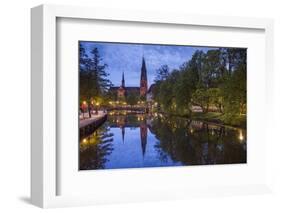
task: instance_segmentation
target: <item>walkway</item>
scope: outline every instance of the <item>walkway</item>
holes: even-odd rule
[[[88,113],[84,113],[84,119],[82,119],[80,118],[79,124],[79,128],[82,128],[88,125],[93,123],[98,120],[104,117],[107,113],[102,112],[104,111],[99,111],[98,114],[90,115],[93,117],[89,118]]]

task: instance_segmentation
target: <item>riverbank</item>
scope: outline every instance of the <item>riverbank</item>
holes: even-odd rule
[[[79,132],[81,138],[81,136],[85,136],[89,134],[90,134],[103,124],[107,119],[107,113],[100,112],[96,115],[92,115],[92,118],[80,119],[79,124]]]
[[[172,116],[185,118],[193,120],[195,120],[212,123],[220,125],[225,125],[238,128],[246,129],[246,114],[244,115],[232,116],[224,114],[217,112],[210,112],[206,113],[198,112],[194,112],[190,115],[185,114],[187,115],[174,114],[162,112],[161,113],[168,116]]]
[[[232,116],[232,117],[228,115],[216,112],[200,113],[202,112],[193,112],[190,119],[199,120],[210,122],[226,125],[237,127],[241,128],[246,129],[246,115],[240,115]]]

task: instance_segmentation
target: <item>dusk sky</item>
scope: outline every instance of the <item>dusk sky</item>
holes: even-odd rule
[[[192,47],[186,46],[164,45],[129,44],[121,43],[86,42],[82,41],[81,44],[85,47],[87,54],[91,57],[90,51],[95,47],[98,47],[99,52],[104,64],[105,63],[108,65],[107,70],[110,75],[109,78],[115,86],[120,86],[122,76],[122,72],[124,72],[125,78],[125,82],[126,86],[139,86],[140,82],[141,69],[142,57],[144,56],[146,63],[148,82],[148,87],[152,84],[156,75],[156,70],[160,67],[165,64],[169,66],[170,70],[179,68],[182,64],[190,59],[193,53],[197,50],[201,50],[206,51],[214,48]]]

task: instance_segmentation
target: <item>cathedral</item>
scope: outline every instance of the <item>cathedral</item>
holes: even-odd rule
[[[144,57],[142,60],[141,72],[140,81],[140,86],[138,87],[126,87],[125,84],[125,80],[124,73],[123,71],[121,83],[120,87],[112,87],[110,88],[110,92],[114,93],[117,95],[117,99],[119,100],[123,100],[126,99],[127,96],[131,94],[131,95],[135,95],[143,98],[146,99],[147,92],[148,88],[147,77],[147,71],[145,61]]]

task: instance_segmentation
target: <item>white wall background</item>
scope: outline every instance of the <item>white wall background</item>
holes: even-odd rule
[[[234,0],[230,1],[222,0],[175,0],[171,1],[157,0],[81,0],[77,2],[73,0],[40,1],[36,0],[7,0],[1,2],[0,11],[0,24],[1,28],[0,37],[0,92],[1,96],[0,111],[1,137],[0,144],[0,212],[36,212],[41,210],[29,204],[30,150],[30,8],[45,3],[64,4],[105,7],[159,11],[180,12],[195,14],[210,14],[236,16],[265,17],[275,18],[275,89],[273,93],[276,101],[270,110],[274,110],[274,120],[271,127],[276,129],[271,142],[274,149],[272,156],[272,166],[275,175],[274,179],[275,185],[273,194],[268,195],[196,199],[181,201],[129,204],[73,208],[69,209],[52,209],[46,211],[57,212],[65,211],[72,212],[82,211],[87,212],[191,212],[281,212],[281,167],[279,163],[281,159],[281,139],[278,133],[281,126],[278,122],[281,117],[278,109],[281,109],[281,62],[280,58],[281,38],[281,17],[279,1],[269,0]]]

